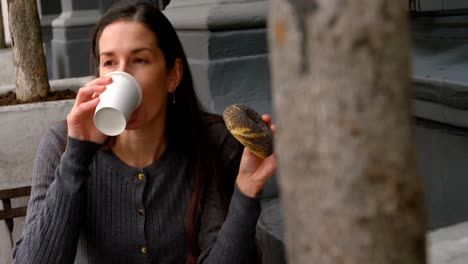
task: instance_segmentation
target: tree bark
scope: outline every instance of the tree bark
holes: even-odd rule
[[[273,100],[277,126],[276,150],[279,161],[279,183],[285,226],[285,235],[288,263],[315,263],[328,264],[343,263],[416,264],[425,263],[425,215],[421,180],[418,174],[412,122],[410,88],[409,36],[405,1],[388,0],[271,0],[269,16],[269,45],[271,49]]]
[[[5,34],[3,21],[2,6],[0,2],[0,49],[5,48],[6,48],[5,38]]]
[[[45,97],[50,90],[48,81],[46,65],[42,40],[42,36],[36,0],[8,0],[8,11],[9,16],[11,37],[11,44],[13,51],[13,55],[16,72],[16,94],[18,100],[25,101],[35,100],[39,97]]]

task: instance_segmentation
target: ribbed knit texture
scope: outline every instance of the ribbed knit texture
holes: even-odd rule
[[[28,211],[22,236],[16,244],[13,255],[13,263],[62,263],[184,263],[187,253],[187,246],[185,224],[185,214],[191,195],[191,189],[186,178],[188,167],[187,157],[176,152],[169,146],[158,160],[142,169],[129,166],[120,160],[109,150],[103,150],[100,145],[67,137],[64,122],[51,128],[40,143],[33,172],[32,192],[28,206]],[[207,186],[199,240],[201,253],[198,263],[251,263],[255,258],[255,226],[260,213],[259,199],[246,197],[235,187],[228,214],[225,219],[220,200],[213,190],[213,186]],[[224,177],[233,183],[236,176],[242,147],[229,133],[222,123],[211,126],[211,133],[215,138],[225,169]]]

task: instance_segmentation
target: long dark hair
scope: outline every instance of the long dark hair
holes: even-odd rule
[[[219,115],[209,114],[205,111],[196,96],[188,63],[180,41],[173,27],[167,18],[148,1],[120,1],[109,9],[97,24],[94,31],[91,45],[93,58],[97,69],[99,62],[99,38],[105,27],[114,22],[123,20],[134,21],[144,24],[156,35],[160,49],[164,55],[166,65],[168,69],[174,67],[176,58],[181,58],[183,69],[182,78],[176,90],[176,104],[172,104],[172,97],[168,96],[166,119],[166,135],[169,145],[177,151],[189,156],[191,162],[187,181],[193,183],[193,190],[191,198],[186,214],[186,227],[188,242],[188,255],[185,263],[195,263],[200,251],[198,244],[198,237],[203,198],[206,185],[210,182],[215,185],[227,211],[227,193],[223,191],[222,184],[220,178],[221,168],[219,159],[215,153],[214,145],[211,141],[207,127],[213,122],[223,122]]]

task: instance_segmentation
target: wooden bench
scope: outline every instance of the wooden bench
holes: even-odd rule
[[[29,196],[31,192],[31,186],[27,186],[25,187],[21,187],[17,188],[7,189],[0,190],[0,199],[3,205],[3,210],[0,210],[0,220],[5,220],[6,225],[8,229],[10,237],[10,240],[13,247],[13,238],[12,234],[14,226],[14,218],[26,216],[27,208],[26,206],[16,208],[12,208],[11,203],[11,199],[14,198]]]

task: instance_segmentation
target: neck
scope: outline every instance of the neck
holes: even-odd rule
[[[166,148],[168,143],[165,134],[165,128],[164,124],[154,124],[156,125],[149,126],[135,130],[126,130],[116,138],[115,144],[111,148],[115,155],[124,162],[131,166],[139,168],[143,168],[151,164],[160,157]]]

